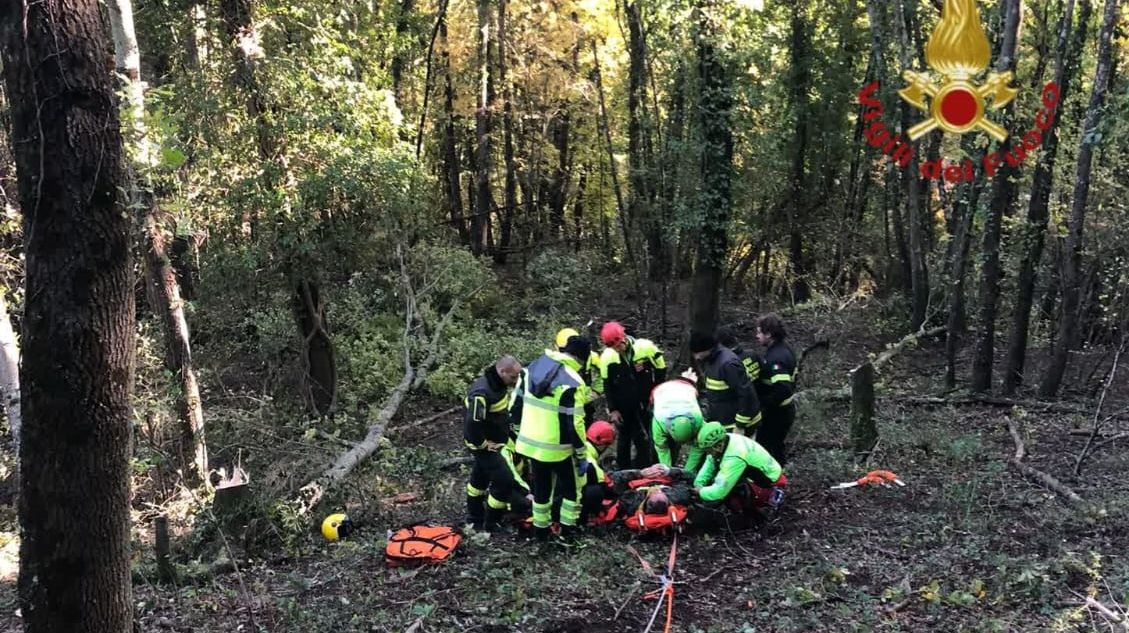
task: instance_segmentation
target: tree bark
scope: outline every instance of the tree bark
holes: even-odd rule
[[[866,362],[852,371],[850,375],[850,436],[852,449],[856,456],[863,458],[873,449],[878,439],[878,435],[875,419],[875,368],[870,362]]]
[[[965,333],[965,306],[966,298],[965,285],[967,276],[969,251],[972,239],[973,221],[978,208],[981,189],[981,179],[958,187],[959,197],[954,203],[957,225],[950,269],[950,289],[948,299],[946,347],[946,372],[944,381],[947,388],[956,387],[956,359],[962,337]],[[967,148],[975,147],[972,141],[967,141]]]
[[[144,209],[146,248],[146,271],[151,309],[160,317],[165,349],[165,367],[178,381],[176,400],[180,435],[179,450],[180,466],[190,486],[205,482],[208,470],[208,462],[203,414],[199,388],[192,362],[189,331],[175,271],[170,262],[160,214],[149,177],[151,150],[144,119],[144,95],[140,72],[140,55],[134,26],[132,0],[112,0],[109,13],[118,74],[123,78],[127,102],[123,105],[131,132],[130,142],[134,149],[133,168],[128,175],[134,206]]]
[[[715,40],[718,29],[714,22],[719,17],[710,14],[718,8],[713,0],[699,0],[694,7],[698,29],[696,34],[699,66],[699,100],[700,124],[704,141],[701,160],[702,204],[699,236],[692,288],[690,315],[690,329],[712,333],[718,324],[720,313],[720,290],[727,252],[734,142],[731,117],[733,104],[730,75],[722,48]]]
[[[126,207],[120,120],[108,56],[110,50],[98,4],[92,0],[43,0],[32,3],[5,3],[0,11],[3,65],[11,111],[26,264],[21,387],[23,422],[20,452],[20,571],[18,584],[24,631],[31,633],[131,633],[133,629],[129,534],[129,469],[134,346],[134,300],[130,242],[132,222]]]
[[[331,341],[326,313],[326,304],[321,295],[319,285],[303,273],[292,274],[291,278],[296,280],[293,298],[294,310],[303,339],[304,377],[305,395],[314,410],[322,416],[330,413],[337,401],[337,374],[334,349]]]
[[[1047,132],[1035,170],[1026,221],[1022,229],[1022,245],[1026,247],[1021,260],[1018,278],[1017,295],[1008,347],[1002,390],[1005,395],[1013,395],[1023,382],[1031,315],[1039,266],[1044,248],[1049,212],[1049,200],[1051,192],[1059,142],[1060,116],[1056,116]],[[1064,103],[1079,61],[1091,10],[1090,0],[1081,0],[1078,24],[1069,46],[1068,41],[1075,1],[1068,0],[1059,30],[1057,43],[1054,81],[1058,87],[1058,106]]]
[[[490,0],[477,0],[478,29],[477,52],[478,79],[477,94],[476,128],[475,175],[476,188],[474,214],[471,220],[471,251],[476,254],[485,253],[487,246],[487,228],[490,214],[493,207],[493,199],[490,183],[492,110],[494,99],[494,86],[490,68],[491,52],[492,48]]]
[[[1000,246],[1003,216],[1010,215],[1009,210],[1014,203],[1019,167],[1005,160],[994,178],[992,195],[984,230],[982,252],[983,261],[979,300],[980,307],[977,342],[976,341],[971,387],[974,392],[991,391],[994,360],[997,310],[1001,269],[1000,258]],[[1018,27],[1020,18],[1020,0],[1005,0],[1006,10],[1000,56],[997,65],[997,72],[1015,71]],[[997,149],[1003,155],[1010,153],[1017,139],[1010,135]],[[1009,127],[1014,111],[1014,102],[1006,106],[1004,118],[1005,127]]]
[[[651,148],[651,123],[647,114],[646,101],[647,96],[646,79],[647,55],[640,4],[637,0],[625,0],[623,7],[628,29],[628,52],[629,56],[627,102],[628,124],[628,178],[631,189],[631,196],[629,200],[630,216],[645,233],[647,242],[648,278],[652,280],[660,279],[663,243],[661,226],[655,212],[656,190],[654,180],[654,163]]]
[[[807,1],[795,0],[791,9],[790,59],[791,71],[790,83],[791,87],[790,97],[793,128],[793,146],[789,200],[787,205],[789,230],[789,265],[792,275],[792,300],[796,303],[804,303],[810,299],[810,290],[807,278],[802,232],[806,213],[805,191],[807,150],[809,141],[808,112],[808,96],[811,77],[809,54],[807,50],[807,35],[808,23],[806,17]]]
[[[1058,340],[1050,363],[1040,385],[1039,393],[1043,397],[1052,397],[1058,392],[1068,360],[1068,355],[1077,337],[1079,317],[1077,313],[1085,215],[1089,189],[1094,145],[1097,141],[1098,128],[1101,123],[1112,63],[1112,35],[1119,16],[1120,0],[1106,0],[1099,40],[1097,66],[1090,101],[1088,106],[1077,160],[1071,211],[1065,249],[1065,262],[1062,282],[1063,298]]]

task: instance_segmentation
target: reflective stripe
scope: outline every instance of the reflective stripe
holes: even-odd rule
[[[508,399],[504,397],[497,402],[489,406],[489,411],[492,413],[499,413],[507,410],[509,405],[508,404]]]
[[[706,386],[707,390],[719,391],[723,391],[729,389],[728,384],[724,381],[706,377]]]
[[[770,377],[772,378],[763,379],[760,381],[764,384],[774,384],[780,382],[791,382],[794,380],[790,374],[776,374]]]
[[[574,414],[576,409],[573,407],[561,407],[557,405],[545,402],[536,398],[527,392],[524,397],[524,406],[529,406],[557,413]]]
[[[533,447],[547,450],[560,451],[572,451],[573,447],[569,444],[553,444],[532,439],[527,436],[519,434],[518,439],[518,443],[523,443]]]
[[[795,396],[793,395],[794,396],[790,396],[780,403],[780,407],[786,406],[792,404],[793,400]]]
[[[505,510],[509,509],[510,505],[506,502],[495,498],[491,492],[487,499],[487,503],[490,508],[497,510]]]
[[[468,441],[464,440],[465,445],[472,450],[481,450],[485,449],[487,445],[487,441],[484,440],[481,444],[477,445],[472,444]]]
[[[486,495],[487,491],[483,489],[479,489],[475,487],[468,483],[466,490],[468,495],[472,497],[481,497]]]

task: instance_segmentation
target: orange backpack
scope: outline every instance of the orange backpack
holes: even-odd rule
[[[449,557],[461,540],[461,535],[450,527],[418,525],[401,529],[390,537],[386,549],[386,562],[391,566],[399,566],[413,564],[440,563]]]

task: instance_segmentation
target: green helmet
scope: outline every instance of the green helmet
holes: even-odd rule
[[[726,436],[726,431],[723,425],[718,422],[708,422],[702,426],[698,433],[696,443],[699,448],[707,449],[721,442]]]
[[[696,431],[693,419],[689,416],[682,415],[673,418],[668,429],[671,437],[676,443],[683,444],[694,440]]]

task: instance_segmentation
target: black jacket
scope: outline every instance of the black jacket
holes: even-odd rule
[[[464,422],[464,438],[469,447],[476,448],[484,448],[487,441],[499,444],[505,444],[510,436],[507,387],[492,365],[470,384],[465,402],[466,412]]]
[[[702,374],[705,385],[704,394],[706,407],[705,416],[708,421],[716,421],[728,427],[738,424],[745,426],[755,425],[759,420],[760,408],[756,393],[742,362],[732,350],[719,345],[711,353],[701,364]]]
[[[776,342],[768,348],[763,359],[760,363],[759,377],[756,383],[756,390],[762,404],[766,407],[778,407],[790,405],[790,398],[795,394],[795,385],[796,359],[792,350],[784,342]]]

